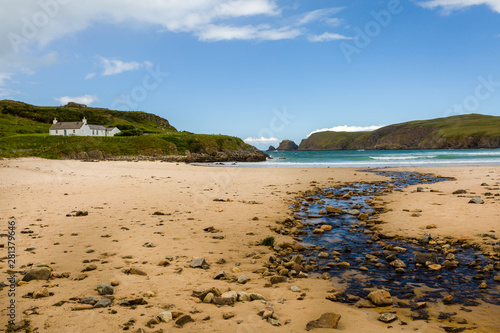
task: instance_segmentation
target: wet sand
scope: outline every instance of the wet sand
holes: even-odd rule
[[[0,161],[1,211],[2,234],[6,232],[9,217],[15,217],[18,234],[16,240],[17,270],[25,270],[22,266],[42,262],[50,266],[56,274],[69,273],[69,278],[58,278],[47,281],[32,281],[17,287],[17,319],[29,319],[36,332],[119,332],[130,319],[136,320],[129,330],[134,332],[141,328],[148,332],[173,330],[174,322],[160,323],[151,328],[144,325],[163,311],[180,312],[196,319],[181,329],[187,332],[209,331],[222,332],[303,332],[307,323],[326,312],[335,312],[342,316],[338,329],[347,332],[370,332],[387,331],[388,325],[399,331],[443,332],[442,323],[411,320],[403,310],[398,310],[406,325],[381,323],[377,320],[379,312],[391,312],[392,308],[360,309],[324,299],[333,283],[318,278],[296,279],[269,287],[269,278],[253,273],[273,252],[270,248],[255,245],[267,236],[274,236],[277,243],[290,241],[290,237],[274,234],[268,227],[292,215],[289,205],[298,193],[317,186],[323,188],[346,182],[380,180],[384,177],[351,169],[309,169],[217,168],[155,162],[103,162],[55,161],[30,158]],[[411,188],[382,197],[392,211],[381,215],[383,232],[394,232],[411,236],[423,233],[426,224],[435,223],[437,227],[431,232],[458,237],[471,237],[479,242],[484,240],[475,234],[499,230],[499,200],[484,198],[482,182],[498,188],[500,167],[425,168],[411,171],[432,172],[455,177],[458,181],[433,184],[427,187],[443,192],[413,192]],[[261,293],[272,304],[282,326],[276,328],[256,315],[265,305],[261,301],[239,302],[232,307],[198,303],[191,297],[193,288],[208,289],[214,287],[223,292],[229,290]],[[114,301],[110,307],[80,311],[72,311],[78,304],[77,300],[86,297],[102,298],[96,290],[97,284],[118,281],[113,293]],[[477,332],[492,332],[499,324],[498,307],[485,305],[474,308],[469,315],[478,327]],[[482,205],[466,204],[469,199],[450,194],[460,187],[479,194],[487,201]],[[219,270],[251,278],[245,285],[212,279]],[[47,284],[52,296],[36,299],[21,297],[39,289]],[[119,306],[120,300],[143,297],[147,304],[134,307]],[[209,269],[190,268],[189,264],[194,257],[204,257],[210,265]],[[7,296],[0,298],[0,320],[7,322]],[[124,274],[123,270],[132,266],[147,272],[146,276]],[[7,261],[2,259],[0,281],[8,280]],[[410,217],[403,209],[422,209],[421,217]],[[224,239],[214,239],[214,234],[203,231],[208,227],[214,227]],[[2,258],[7,255],[7,241],[3,236],[0,241],[5,247],[0,249]],[[157,265],[168,256],[174,257],[172,263],[165,267]],[[88,211],[88,216],[66,217],[76,211]],[[235,316],[227,320],[221,318],[225,312],[233,312]],[[37,307],[36,314],[22,314],[31,307]],[[290,286],[300,286],[302,293],[291,292]],[[97,266],[95,270],[82,273],[91,263]],[[81,274],[88,275],[84,280],[73,280]],[[446,312],[456,311],[450,306],[444,306]],[[69,301],[59,306],[52,306],[59,301]],[[303,300],[298,300],[300,293],[306,294]],[[249,252],[255,252],[257,256],[247,257]],[[226,261],[222,264],[216,263],[221,257]],[[143,246],[150,241],[154,247]],[[154,215],[155,211],[166,215]]]

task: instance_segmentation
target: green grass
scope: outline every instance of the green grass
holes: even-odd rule
[[[275,240],[276,239],[272,236],[267,236],[269,237],[264,238],[261,243],[262,245],[267,246],[272,246],[270,247],[274,246]]]
[[[50,107],[35,106],[20,102],[8,100],[2,100],[0,103],[0,113],[4,117],[11,117],[19,119],[29,120],[35,123],[45,124],[50,127],[54,118],[64,122],[80,121],[84,116],[90,124],[102,125],[108,127],[117,127],[124,130],[133,130],[144,133],[164,133],[177,131],[167,120],[153,114],[137,111],[118,111],[101,108]],[[19,127],[13,129],[12,132],[20,133],[19,131],[23,130],[23,123],[19,123]],[[12,118],[4,118],[8,121],[13,121]]]
[[[151,135],[145,135],[137,137],[92,137],[70,136],[54,136],[47,134],[31,134],[0,137],[0,157],[11,158],[33,156],[45,158],[63,158],[73,156],[80,152],[88,152],[94,150],[98,150],[105,154],[116,156],[134,156],[143,155],[147,156],[164,155],[185,155],[186,151],[193,153],[212,153],[225,150],[235,151],[249,149],[248,145],[238,138],[220,135],[210,135],[174,132],[165,134]]]

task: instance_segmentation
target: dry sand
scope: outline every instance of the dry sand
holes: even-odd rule
[[[387,325],[377,321],[378,313],[393,309],[360,309],[326,300],[327,291],[333,288],[331,282],[315,278],[301,279],[266,287],[269,280],[253,272],[273,252],[267,247],[254,245],[272,232],[267,228],[290,215],[289,205],[296,194],[313,186],[328,187],[340,182],[377,180],[385,178],[352,169],[310,169],[218,168],[151,162],[101,162],[57,161],[29,158],[0,161],[0,223],[5,234],[9,217],[16,217],[17,270],[22,270],[21,266],[41,262],[51,265],[55,273],[69,272],[71,277],[42,281],[33,281],[17,287],[17,319],[29,319],[36,332],[120,332],[130,319],[136,319],[131,332],[143,328],[147,332],[175,330],[173,322],[158,324],[153,329],[144,326],[150,319],[166,310],[192,315],[196,322],[186,324],[181,330],[187,332],[303,332],[307,323],[327,311],[342,314],[338,330],[346,332],[379,332],[388,330]],[[463,167],[418,170],[456,177],[457,181],[435,184],[427,186],[442,192],[411,192],[412,188],[383,197],[393,211],[382,215],[384,231],[410,235],[421,235],[426,224],[435,223],[437,228],[430,231],[442,235],[477,237],[474,234],[495,230],[499,234],[499,200],[487,199],[485,205],[468,205],[467,200],[451,194],[452,190],[462,188],[483,195],[483,182],[498,186],[500,167],[477,168]],[[260,319],[257,312],[266,306],[260,301],[238,303],[233,307],[196,303],[191,296],[193,288],[207,289],[212,287],[259,293],[266,297],[284,325],[288,319],[290,324],[275,327]],[[70,299],[90,296],[101,299],[96,290],[97,283],[119,282],[114,294],[115,300],[111,307],[81,311],[71,311],[78,303]],[[495,332],[500,326],[499,307],[484,305],[463,316],[480,327],[474,332]],[[412,321],[403,310],[399,315],[409,325],[389,324],[397,332],[443,332],[439,322]],[[236,267],[251,280],[244,285],[212,279],[219,270],[230,272]],[[134,308],[118,306],[119,300],[140,297],[151,291],[155,297],[145,297],[148,304]],[[6,246],[0,250],[0,281],[7,281],[7,239],[2,237],[0,243]],[[53,296],[37,299],[21,297],[40,288],[47,284]],[[189,262],[195,257],[204,257],[211,266],[208,270],[189,268]],[[0,322],[6,323],[8,298],[4,287],[0,301]],[[148,276],[126,275],[121,270],[134,266],[145,271]],[[89,277],[80,281],[73,280],[92,262],[98,269],[86,273]],[[216,239],[202,229],[213,226],[225,239]],[[288,289],[293,285],[299,286],[306,295],[304,300],[297,300],[299,294]],[[422,209],[421,217],[411,217],[401,209]],[[168,255],[175,258],[167,268],[156,265]],[[70,217],[65,215],[77,210],[88,211],[88,216]],[[245,256],[253,250],[262,258],[253,261]],[[38,314],[25,315],[23,311],[36,306]],[[236,315],[227,321],[221,317],[227,311]],[[291,240],[285,236],[274,235],[278,242]],[[52,305],[62,300],[69,301],[58,308]],[[225,265],[215,263],[221,258],[226,259]],[[33,230],[32,234],[19,234],[23,230]],[[152,242],[155,247],[144,247],[145,242]],[[152,215],[158,211],[167,215]]]

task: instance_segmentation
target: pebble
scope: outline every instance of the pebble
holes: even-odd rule
[[[94,308],[102,308],[110,306],[112,302],[112,300],[108,298],[104,298],[100,300],[94,305]]]
[[[161,321],[166,323],[171,321],[173,320],[173,316],[171,312],[167,311],[163,311],[165,312],[161,312],[158,316]]]
[[[114,292],[114,287],[110,285],[106,284],[100,284],[97,286],[97,290],[100,295],[112,295]]]
[[[240,284],[246,284],[250,279],[247,277],[243,275],[242,275],[238,278],[237,282]]]
[[[385,323],[389,323],[397,319],[398,319],[397,315],[396,315],[392,313],[382,313],[378,319],[378,320],[383,322]]]

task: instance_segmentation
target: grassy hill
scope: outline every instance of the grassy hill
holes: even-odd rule
[[[165,119],[150,113],[117,111],[99,108],[79,107],[45,107],[35,106],[20,102],[5,100],[0,102],[0,157],[11,158],[33,156],[47,158],[75,158],[110,159],[123,156],[133,156],[162,157],[176,155],[186,156],[186,161],[224,161],[228,160],[243,161],[265,160],[265,155],[254,147],[245,143],[239,138],[221,135],[210,135],[179,132]],[[103,125],[108,127],[116,126],[122,130],[122,136],[106,137],[55,136],[49,135],[49,129],[55,117],[60,121],[80,121],[84,116],[89,123]]]
[[[500,117],[476,114],[468,114],[428,120],[413,121],[387,126],[371,132],[332,132],[328,131],[316,133],[303,140],[299,146],[298,150],[349,150],[364,149],[368,150],[387,149],[440,149],[495,148],[500,148]]]

